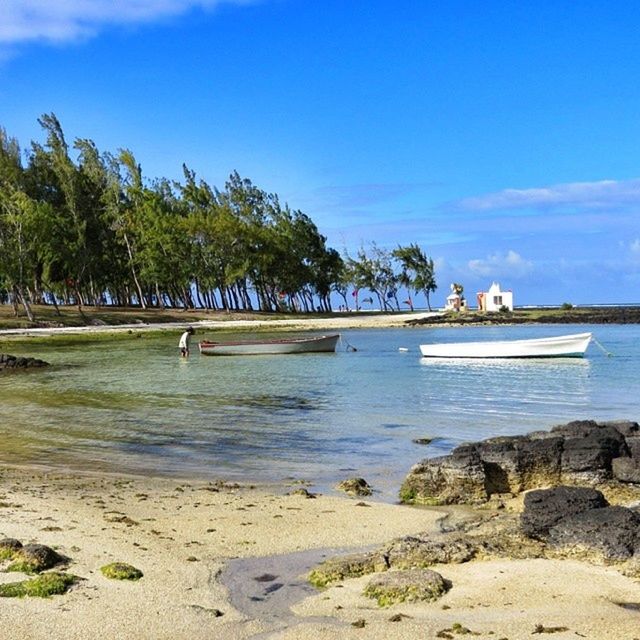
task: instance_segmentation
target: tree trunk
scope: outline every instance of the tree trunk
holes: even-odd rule
[[[156,282],[155,284],[156,296],[158,303],[158,304],[163,311],[165,308],[164,300],[162,295],[160,291],[158,283]]]
[[[14,286],[14,299],[16,303],[19,300],[24,308],[27,315],[28,320],[32,323],[36,321],[30,305],[27,298],[24,294],[22,288],[18,286]],[[15,315],[17,316],[17,305],[18,304],[14,304]]]
[[[134,264],[132,250],[128,238],[127,234],[125,232],[124,238],[128,253],[129,257],[131,271],[133,280],[137,290],[138,294],[139,301],[143,309],[146,309],[146,305],[140,284],[138,280]]]

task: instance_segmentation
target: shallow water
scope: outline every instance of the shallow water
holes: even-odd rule
[[[343,337],[359,351],[330,354],[215,358],[192,353],[187,362],[177,356],[177,336],[146,334],[126,340],[66,341],[6,343],[0,350],[40,357],[54,363],[52,369],[0,376],[1,419],[0,424],[0,459],[16,463],[38,462],[74,468],[267,482],[293,478],[312,480],[314,489],[325,491],[344,476],[361,475],[377,488],[379,499],[394,500],[401,481],[413,463],[427,456],[442,454],[464,441],[541,429],[572,419],[640,419],[640,383],[638,379],[640,328],[636,326],[541,325],[537,326],[349,330]],[[589,331],[614,355],[610,358],[592,343],[584,360],[443,361],[420,359],[418,345],[426,341],[515,339]],[[414,444],[414,438],[435,437],[429,446]],[[198,339],[231,336],[207,331]]]

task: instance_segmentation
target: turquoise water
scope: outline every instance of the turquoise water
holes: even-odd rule
[[[379,498],[393,500],[407,470],[424,457],[444,454],[461,442],[500,435],[524,433],[574,419],[640,419],[640,326],[543,325],[465,328],[349,330],[342,334],[358,351],[306,355],[214,358],[193,353],[187,362],[177,357],[177,336],[149,334],[137,339],[86,342],[18,343],[3,346],[1,350],[41,357],[56,365],[47,370],[0,376],[1,419],[0,424],[0,460],[16,463],[36,462],[71,468],[266,482],[290,478],[310,480],[315,488],[327,492],[336,481],[352,475],[364,476],[378,491]],[[514,339],[591,331],[613,356],[609,357],[592,343],[585,359],[448,362],[420,359],[418,345],[423,342]],[[435,437],[431,445],[415,445],[413,438]],[[214,338],[215,332],[203,332],[203,337]]]

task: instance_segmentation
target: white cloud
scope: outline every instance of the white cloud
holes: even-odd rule
[[[30,41],[65,42],[95,35],[103,26],[132,24],[149,22],[182,14],[194,8],[212,9],[224,3],[231,4],[249,4],[254,0],[0,0],[0,43],[12,44]]]
[[[636,253],[640,254],[640,238],[636,238],[630,245],[630,249],[632,253],[636,254]]]
[[[625,181],[605,180],[594,182],[566,183],[542,188],[520,189],[506,189],[498,192],[462,199],[451,204],[457,210],[482,212],[487,211],[532,208],[542,209],[559,208],[617,208],[630,205],[640,205],[640,178]]]
[[[491,255],[484,259],[476,259],[468,261],[468,268],[475,276],[490,277],[496,278],[501,277],[519,278],[529,273],[533,268],[533,263],[525,259],[512,249],[505,254],[498,253]]]

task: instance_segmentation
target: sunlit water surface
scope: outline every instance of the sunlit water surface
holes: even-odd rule
[[[640,419],[640,326],[547,326],[411,329],[349,330],[342,335],[358,352],[258,357],[206,357],[194,352],[187,361],[178,358],[175,336],[147,334],[136,339],[89,342],[5,343],[0,350],[41,357],[55,364],[51,369],[0,376],[0,459],[13,463],[40,463],[71,468],[189,477],[237,479],[255,482],[278,482],[290,478],[311,480],[316,489],[327,491],[341,478],[362,475],[377,489],[379,498],[392,501],[408,468],[424,457],[444,454],[459,443],[498,435],[519,434],[575,419]],[[425,342],[515,339],[571,333],[591,330],[612,357],[591,343],[585,360],[440,361],[420,359],[418,345]],[[417,445],[414,438],[435,438],[429,446]]]

